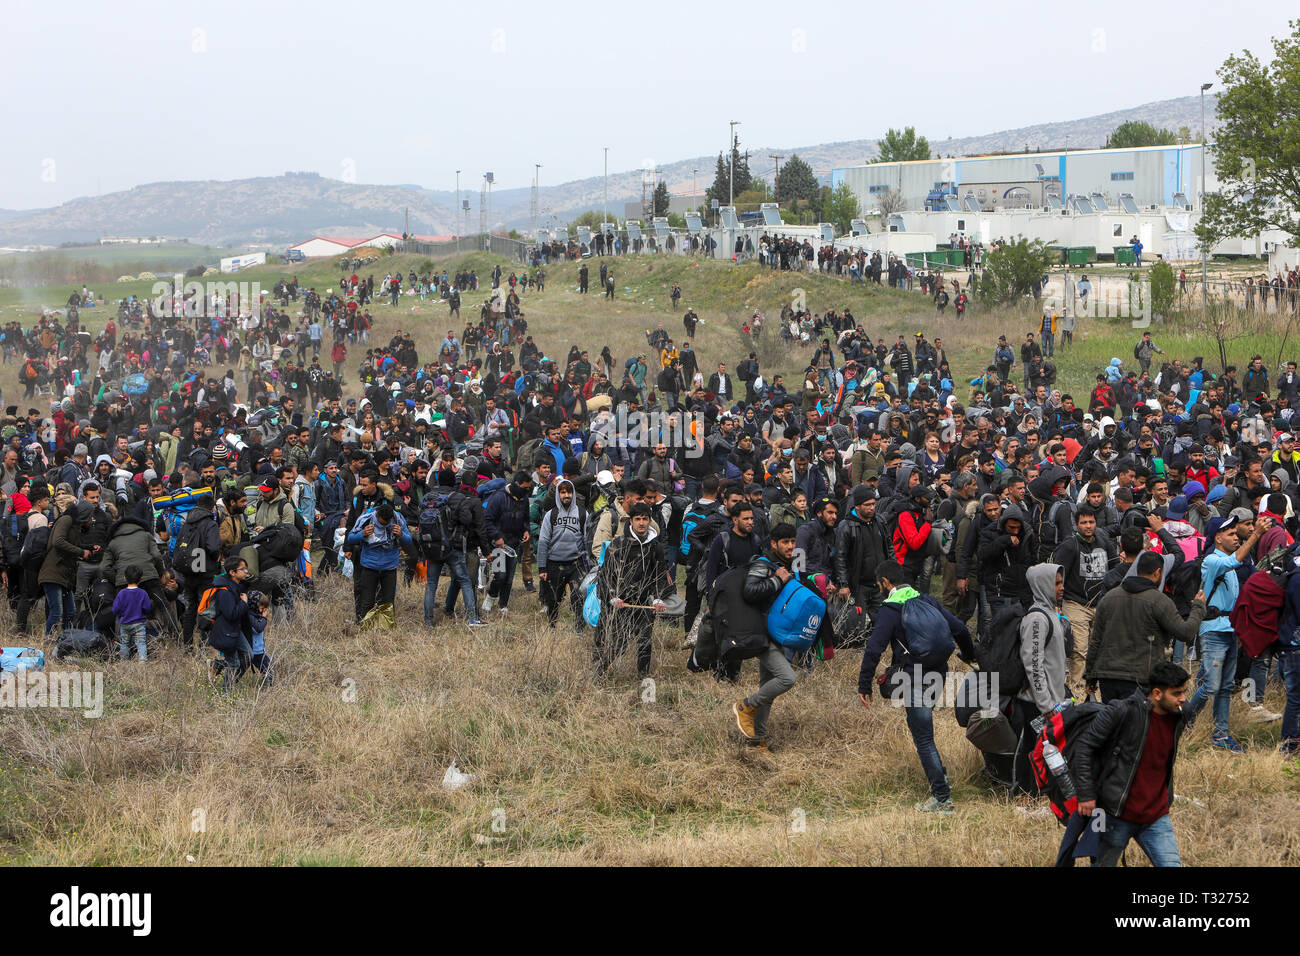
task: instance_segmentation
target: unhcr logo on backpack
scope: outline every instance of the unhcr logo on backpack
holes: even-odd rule
[[[103,714],[103,672],[25,670],[16,672],[6,672],[0,675],[0,709],[80,709],[86,718],[100,718]]]
[[[986,673],[981,671],[957,673],[950,671],[944,674],[924,669],[921,665],[915,664],[909,668],[901,668],[885,677],[883,690],[894,707],[968,708],[980,710],[990,707],[997,707],[999,699],[999,675],[995,672]]]

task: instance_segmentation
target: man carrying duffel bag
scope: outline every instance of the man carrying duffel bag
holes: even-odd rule
[[[770,709],[775,698],[792,689],[796,682],[796,673],[786,654],[787,648],[799,652],[808,650],[815,641],[826,611],[825,601],[811,589],[799,582],[791,566],[795,548],[796,530],[792,524],[782,523],[770,529],[768,554],[753,559],[746,574],[742,595],[745,602],[762,610],[767,616],[768,642],[757,655],[760,672],[760,687],[755,693],[732,706],[737,725],[750,744],[765,752]]]

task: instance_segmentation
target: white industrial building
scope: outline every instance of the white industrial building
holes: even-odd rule
[[[831,170],[831,187],[847,182],[866,213],[877,213],[880,194],[893,190],[902,195],[905,209],[963,207],[968,197],[982,210],[1005,208],[1063,208],[1073,198],[1099,195],[1115,208],[1126,195],[1137,207],[1195,205],[1202,190],[1201,173],[1202,145],[1194,145],[1048,152],[869,164]],[[1211,148],[1204,161],[1210,191],[1217,188]]]

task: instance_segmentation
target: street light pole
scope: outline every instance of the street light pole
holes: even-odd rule
[[[697,199],[698,195],[697,188],[697,178],[698,168],[692,170],[692,178],[693,182],[692,189],[692,203],[697,213],[699,212]]]
[[[1205,121],[1205,108],[1204,93],[1212,87],[1212,83],[1203,83],[1200,88],[1202,129],[1201,177],[1201,188],[1198,209],[1203,219],[1204,209],[1204,201],[1206,190],[1206,167],[1207,133]],[[1207,308],[1207,283],[1208,279],[1207,250],[1202,242],[1202,306],[1203,310]]]
[[[739,125],[739,121],[730,121],[729,160],[729,205],[734,206],[734,162],[736,147],[734,132],[734,126]]]
[[[606,221],[608,223],[608,201],[607,197],[608,175],[608,147],[604,147],[604,176],[603,199],[603,216],[600,229],[604,230]]]

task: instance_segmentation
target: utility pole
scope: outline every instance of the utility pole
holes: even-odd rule
[[[734,132],[735,125],[740,125],[739,121],[730,121],[729,162],[729,205],[734,206],[734,161],[737,149],[737,144]]]
[[[607,196],[608,178],[608,147],[604,147],[604,176],[603,199],[603,217],[601,227],[602,231],[604,228],[604,223],[608,222],[608,200]]]
[[[531,215],[533,234],[533,239],[536,240],[539,223],[539,204],[540,170],[543,164],[535,164],[535,176],[532,189],[531,206]]]
[[[461,196],[459,181],[461,170],[457,169],[455,174],[456,176],[456,207],[458,223],[465,224],[465,215],[462,211]],[[465,226],[462,225],[462,231],[461,235],[463,236]],[[459,252],[459,243],[457,249]]]
[[[1205,108],[1204,93],[1212,87],[1213,83],[1203,83],[1200,88],[1202,125],[1201,136],[1202,141],[1201,162],[1201,187],[1198,205],[1198,211],[1203,218],[1203,207],[1206,190],[1206,169],[1207,133],[1205,119]],[[1204,311],[1207,307],[1207,288],[1208,276],[1207,251],[1203,243],[1201,250],[1202,266],[1202,306]]]
[[[775,164],[774,183],[774,187],[775,201],[779,204],[780,200],[779,195],[779,163],[780,159],[784,158],[783,155],[775,154],[771,154]]]
[[[692,179],[693,183],[692,188],[692,203],[697,213],[699,212],[698,205],[697,178],[698,168],[692,170]]]

